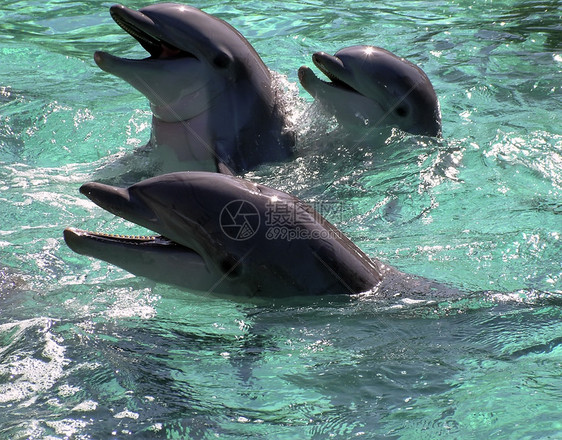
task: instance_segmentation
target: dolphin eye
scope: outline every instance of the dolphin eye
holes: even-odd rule
[[[402,106],[398,106],[395,110],[395,113],[400,117],[404,117],[408,116],[409,112],[409,110],[407,106],[405,105],[400,105]]]
[[[242,269],[239,263],[235,258],[231,257],[225,257],[220,263],[220,268],[227,278],[234,279],[241,275]]]
[[[222,69],[226,68],[230,65],[231,61],[231,58],[224,52],[219,54],[213,59],[213,64],[217,67]]]

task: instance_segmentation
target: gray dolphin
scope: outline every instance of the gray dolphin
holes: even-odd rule
[[[435,283],[403,273],[367,256],[342,233],[304,202],[283,192],[229,175],[193,171],[167,174],[146,180],[124,189],[99,183],[87,183],[79,190],[103,209],[162,235],[138,237],[105,234],[70,228],[64,230],[65,241],[73,251],[109,262],[137,275],[196,291],[236,297],[281,297],[332,294],[354,294],[368,291],[380,297],[394,296],[401,293],[435,293]]]
[[[275,98],[270,72],[248,41],[229,24],[194,7],[172,3],[150,5],[137,11],[118,5],[111,6],[110,13],[116,23],[137,40],[151,56],[141,60],[124,59],[99,51],[94,54],[95,61],[101,69],[125,80],[148,98],[153,113],[151,143],[161,163],[160,172],[195,170],[217,171],[217,165],[222,163],[235,172],[249,170],[265,162],[284,160],[292,155],[293,135],[284,131],[284,118]]]
[[[321,105],[334,115],[340,124],[344,126],[397,127],[409,133],[430,136],[439,136],[441,132],[441,118],[438,98],[428,77],[418,66],[379,47],[361,45],[344,48],[332,56],[323,52],[313,54],[312,59],[315,65],[329,78],[330,82],[320,80],[309,67],[304,66],[299,69],[299,80],[304,89],[319,101]]]

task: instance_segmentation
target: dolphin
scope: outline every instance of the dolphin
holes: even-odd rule
[[[147,6],[137,11],[120,5],[110,7],[110,13],[115,22],[138,41],[150,56],[139,60],[120,58],[98,50],[94,55],[95,63],[104,71],[122,78],[148,98],[153,115],[150,144],[160,163],[159,173],[192,170],[216,171],[221,163],[237,174],[252,169],[263,163],[284,160],[293,155],[294,136],[284,128],[284,115],[276,99],[270,72],[248,41],[228,23],[191,6],[172,3],[164,3]]]
[[[79,191],[100,207],[116,215],[159,234],[147,236],[114,235],[71,228],[64,229],[64,240],[73,251],[109,262],[134,274],[193,291],[240,298],[273,298],[338,294],[357,294],[365,292],[384,298],[406,293],[426,293],[437,291],[434,283],[419,277],[406,275],[380,261],[371,259],[340,231],[304,202],[286,193],[230,175],[209,172],[193,171],[167,174],[145,180],[124,189],[96,182],[82,185]]]
[[[428,77],[418,66],[384,49],[375,46],[359,45],[341,49],[333,56],[323,52],[314,53],[312,57],[313,63],[331,80],[327,82],[319,79],[310,68],[303,66],[298,71],[299,80],[304,89],[312,96],[345,127],[361,126],[376,127],[394,127],[416,135],[441,136],[441,116],[438,98]]]

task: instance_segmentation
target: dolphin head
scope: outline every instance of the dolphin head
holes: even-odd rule
[[[337,120],[343,125],[351,125],[396,127],[413,134],[439,136],[441,132],[441,118],[438,99],[431,83],[426,74],[416,65],[381,48],[361,45],[344,48],[332,56],[323,52],[316,52],[312,58],[315,65],[329,78],[329,82],[320,80],[310,69],[304,66],[299,69],[299,79],[303,87],[329,111],[334,114]]]
[[[238,296],[266,296],[273,297],[335,293],[358,293],[375,287],[382,279],[378,266],[316,212],[299,200],[283,192],[227,175],[205,172],[182,172],[164,175],[143,181],[127,188],[119,188],[98,183],[89,183],[81,186],[81,192],[98,205],[116,215],[160,234],[156,236],[134,237],[103,234],[70,228],[64,231],[65,241],[73,251],[99,258],[124,268],[132,273],[193,290]]]
[[[137,11],[121,5],[115,5],[110,8],[111,15],[117,24],[137,40],[150,56],[139,60],[121,58],[99,51],[94,54],[94,60],[101,69],[124,79],[148,98],[154,116],[166,122],[175,122],[192,118],[209,109],[214,98],[236,83],[239,77],[269,84],[269,72],[253,48],[239,32],[227,23],[194,7],[172,3],[163,3],[148,6]]]

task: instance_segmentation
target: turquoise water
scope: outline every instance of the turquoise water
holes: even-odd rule
[[[93,51],[102,49],[118,55],[144,56],[141,48],[110,19],[107,1],[3,1],[0,10],[0,439],[219,438],[360,438],[373,439],[562,438],[562,282],[561,278],[562,188],[562,8],[558,1],[389,1],[379,5],[360,1],[204,2],[193,4],[230,22],[251,41],[271,69],[277,72],[299,136],[300,156],[291,162],[265,167],[246,176],[310,200],[342,203],[330,219],[370,255],[412,273],[430,277],[463,289],[467,295],[440,302],[398,300],[380,304],[367,298],[350,300],[326,298],[310,303],[250,304],[198,296],[139,278],[114,267],[72,253],[62,241],[62,230],[68,226],[124,232],[134,230],[133,226],[99,210],[77,192],[80,185],[114,168],[118,171],[138,163],[132,151],[148,141],[151,117],[146,100],[122,81],[98,70],[92,59]],[[435,141],[397,134],[384,145],[343,141],[328,118],[319,114],[297,85],[296,70],[317,50],[332,52],[351,44],[380,45],[420,65],[432,80],[442,105],[444,139]],[[140,8],[147,2],[127,2],[128,7]]]

